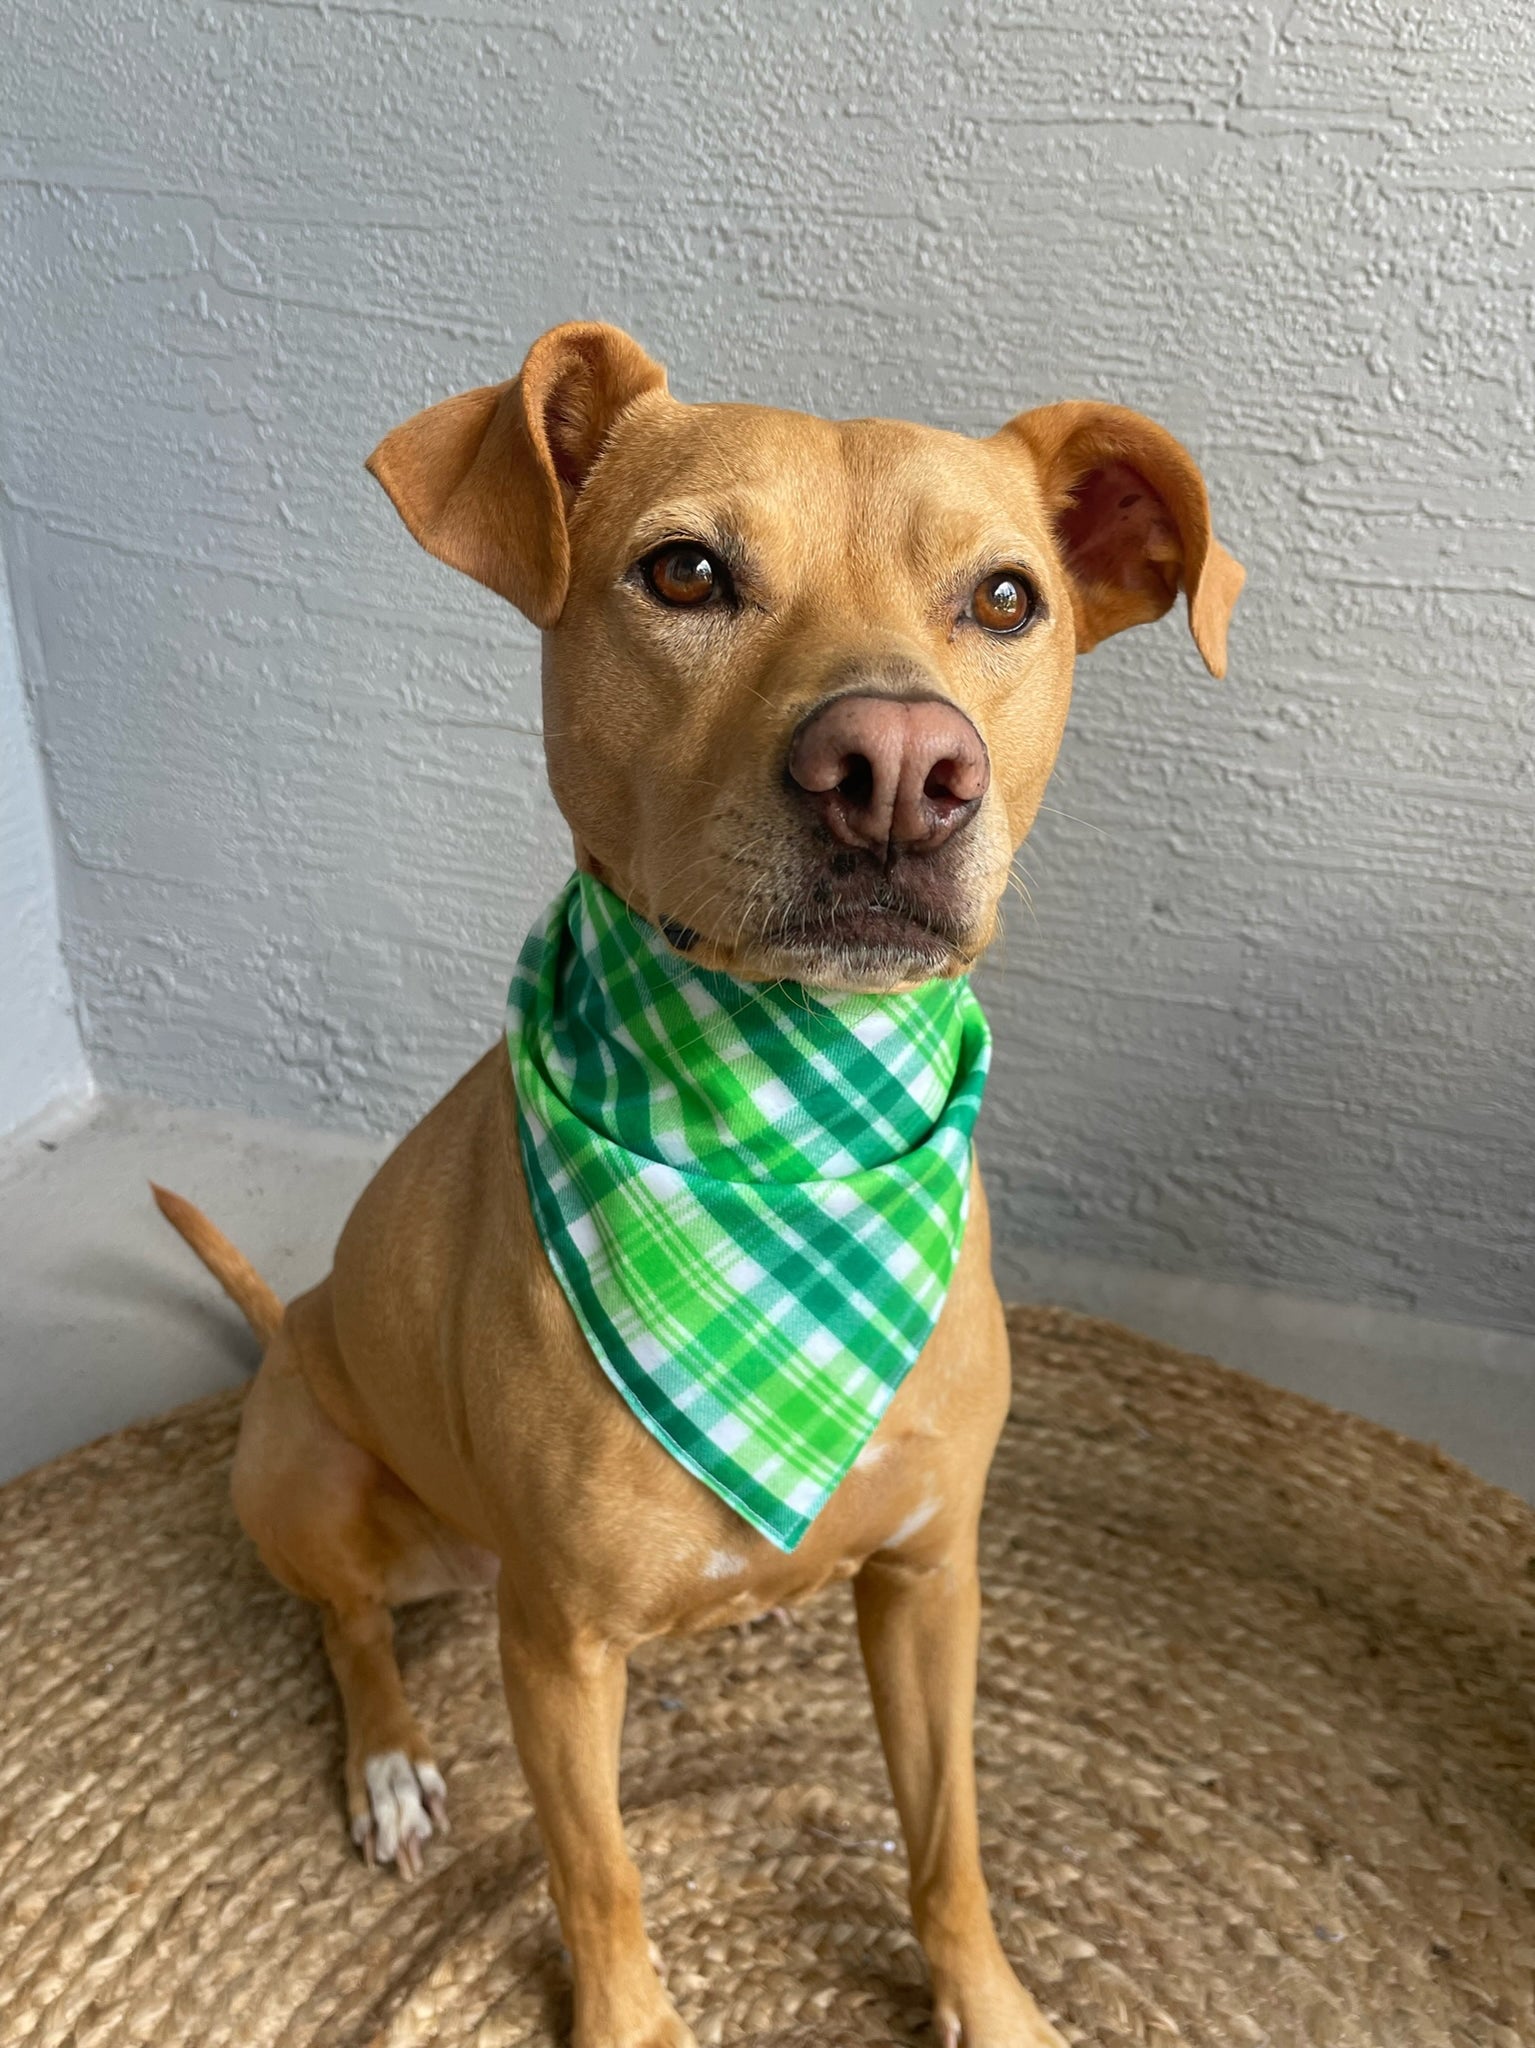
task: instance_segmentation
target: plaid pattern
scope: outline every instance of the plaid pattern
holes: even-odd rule
[[[950,1285],[967,1215],[973,1130],[991,1050],[985,1018],[967,982],[933,982],[901,996],[827,996],[793,984],[752,985],[691,965],[602,884],[578,873],[527,940],[509,994],[508,1042],[517,1087],[523,1158],[536,1221],[553,1268],[600,1363],[641,1421],[690,1470],[782,1550],[792,1550],[848,1470],[927,1340]]]

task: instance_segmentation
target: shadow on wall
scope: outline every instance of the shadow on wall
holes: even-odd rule
[[[87,1095],[91,1085],[62,954],[52,835],[41,768],[25,701],[4,556],[0,553],[0,934],[4,934],[4,966],[0,973],[0,1140],[57,1103]]]

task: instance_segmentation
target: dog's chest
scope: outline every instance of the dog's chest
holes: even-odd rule
[[[877,1436],[868,1444],[807,1537],[792,1553],[779,1552],[736,1519],[715,1526],[680,1559],[670,1589],[669,1610],[657,1633],[686,1633],[747,1621],[808,1599],[830,1584],[852,1578],[875,1552],[905,1549],[943,1513],[948,1479],[941,1442],[935,1430],[926,1427]]]

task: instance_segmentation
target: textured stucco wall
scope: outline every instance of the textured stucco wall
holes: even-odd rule
[[[63,958],[51,836],[43,779],[27,715],[4,561],[0,558],[0,950],[0,1138],[60,1100],[89,1093],[90,1083]]]
[[[667,4],[33,0],[8,18],[0,404],[9,542],[32,611],[23,646],[61,830],[66,944],[102,1078],[175,1097],[401,1127],[488,1038],[515,943],[567,857],[540,779],[534,637],[503,605],[417,555],[358,465],[379,432],[430,397],[508,373],[543,325],[576,314],[619,320],[669,363],[677,393],[907,415],[977,431],[1042,398],[1088,392],[1143,406],[1180,432],[1209,467],[1224,536],[1251,568],[1228,683],[1210,682],[1175,623],[1123,638],[1087,660],[1052,804],[1024,857],[1034,894],[984,981],[1001,1040],[988,1149],[999,1226],[1015,1242],[1535,1325],[1528,1247],[1535,1177],[1532,430],[1535,425],[1535,32],[1527,0],[1399,6],[1380,0],[1152,0],[1144,7]]]

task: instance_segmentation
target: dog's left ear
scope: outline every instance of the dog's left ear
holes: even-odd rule
[[[1211,675],[1224,676],[1228,623],[1246,572],[1213,535],[1205,483],[1191,456],[1170,433],[1134,410],[1086,401],[1067,401],[1017,415],[996,437],[1021,441],[1033,459],[1071,586],[1078,651],[1085,652],[1116,631],[1163,616],[1184,589],[1192,635]]]
[[[541,629],[554,626],[564,605],[571,570],[567,516],[619,416],[642,395],[665,388],[665,372],[623,331],[600,323],[569,323],[546,332],[531,348],[518,378],[451,397],[413,416],[384,438],[366,465],[383,486],[410,532],[426,550],[507,598]]]

